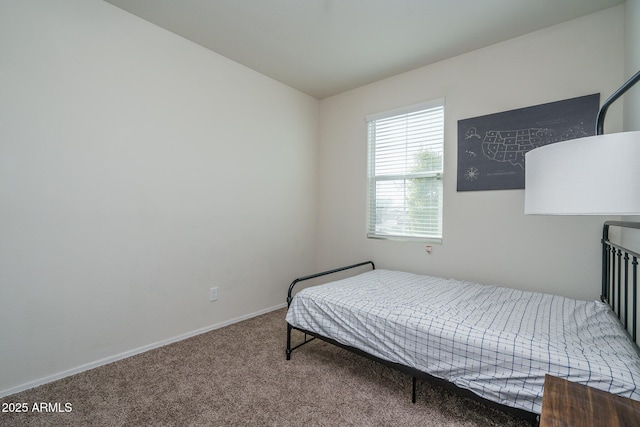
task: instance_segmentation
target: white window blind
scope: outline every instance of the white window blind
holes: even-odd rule
[[[444,99],[367,117],[369,148],[368,193],[368,238],[385,238],[416,239],[426,241],[442,241],[442,220],[444,120]]]

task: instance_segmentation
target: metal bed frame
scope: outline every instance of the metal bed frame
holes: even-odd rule
[[[609,237],[609,228],[613,226],[623,229],[640,229],[640,223],[631,222],[607,221],[603,225],[602,248],[602,291],[601,300],[609,305],[620,321],[638,349],[636,338],[637,320],[637,280],[638,260],[640,254],[611,241]],[[450,382],[407,366],[382,359],[350,346],[342,344],[332,339],[310,331],[294,327],[287,323],[286,359],[290,360],[292,351],[317,338],[412,376],[412,402],[416,403],[416,387],[417,379],[421,379],[440,386],[457,394],[480,402],[529,422],[535,426],[539,421],[539,415],[535,413],[494,402],[479,396]],[[287,296],[287,305],[291,305],[293,289],[297,283],[340,272],[368,266],[373,270],[375,266],[374,261],[366,261],[298,278],[290,284]],[[292,347],[292,333],[294,329],[304,333],[304,341]]]
[[[608,221],[603,225],[602,246],[602,287],[601,300],[609,305],[623,325],[634,344],[638,345],[637,337],[638,319],[638,260],[640,254],[617,243],[612,242],[609,235],[610,227],[618,227],[624,234],[624,229],[640,229],[640,223],[634,222]]]

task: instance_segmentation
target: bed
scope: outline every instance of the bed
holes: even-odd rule
[[[464,395],[483,401],[534,423],[540,413],[545,373],[640,401],[640,355],[636,341],[637,315],[637,253],[609,239],[610,227],[619,230],[640,229],[639,223],[609,221],[604,224],[602,242],[602,293],[600,301],[580,301],[558,296],[396,271],[376,269],[373,262],[368,261],[299,278],[290,284],[288,295],[286,358],[290,359],[294,350],[317,338],[350,350],[407,373],[413,377],[413,401],[417,379],[431,380]],[[295,284],[349,270],[358,271],[357,275],[302,289],[292,297]],[[292,330],[303,331],[305,340],[292,347]]]

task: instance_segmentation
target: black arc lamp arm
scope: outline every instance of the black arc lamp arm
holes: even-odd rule
[[[640,71],[639,71],[633,76],[617,90],[604,102],[599,111],[597,116],[596,125],[596,135],[602,135],[604,132],[604,128],[603,128],[606,112],[609,106],[621,96],[629,89],[640,80]]]

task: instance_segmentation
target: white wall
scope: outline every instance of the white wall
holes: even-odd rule
[[[625,81],[640,70],[640,38],[640,0],[626,0],[625,5]],[[640,83],[638,83],[625,94],[620,102],[624,102],[624,130],[629,131],[633,131],[640,130]]]
[[[456,192],[457,120],[600,92],[603,100],[621,84],[623,73],[624,5],[613,8],[356,89],[321,101],[320,150],[320,199],[318,217],[318,268],[332,267],[363,259],[373,259],[378,266],[559,294],[583,299],[597,299],[599,295],[600,251],[599,241],[604,217],[558,217],[524,216],[523,211],[524,190],[468,192]],[[365,239],[366,205],[366,149],[367,143],[365,115],[442,97],[446,98],[445,141],[444,218],[443,243],[427,256],[423,244]],[[621,107],[612,106],[607,117],[607,130],[621,131]]]
[[[318,101],[98,0],[5,0],[0,3],[0,396],[145,346],[283,305],[289,281],[315,267],[316,151],[318,135]],[[219,285],[219,302],[208,302],[209,287]]]
[[[640,69],[640,51],[637,46],[640,46],[640,0],[626,0],[625,5],[625,73],[624,78],[621,83],[637,73]],[[624,104],[624,131],[640,131],[640,81],[625,93],[622,98],[616,102]],[[640,251],[640,239],[637,234],[631,234],[627,233],[626,237],[625,244],[630,245],[637,245]],[[622,219],[632,221],[640,221],[640,216],[636,216]]]

